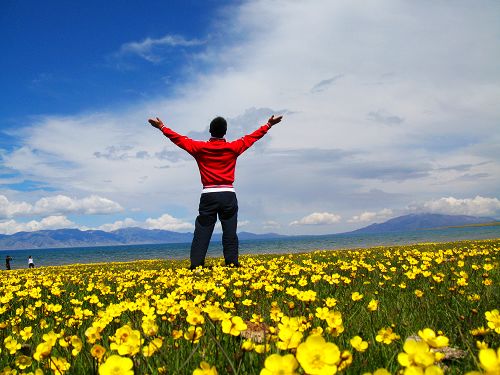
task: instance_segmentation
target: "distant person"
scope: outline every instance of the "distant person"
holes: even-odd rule
[[[28,266],[29,268],[33,268],[35,267],[33,259],[31,255],[28,258]]]
[[[223,253],[226,265],[239,267],[238,254],[239,241],[237,235],[237,223],[238,203],[233,185],[236,161],[239,156],[267,133],[270,128],[282,120],[282,116],[276,118],[272,115],[267,123],[252,133],[232,142],[227,142],[224,137],[227,130],[227,121],[221,117],[217,117],[211,121],[209,129],[211,137],[208,141],[198,141],[179,134],[164,125],[158,117],[147,120],[153,127],[157,128],[176,145],[189,153],[197,162],[203,186],[199,207],[199,215],[196,219],[194,235],[190,253],[191,269],[204,265],[206,255],[211,237],[218,217],[221,223],[223,233],[222,237]]]
[[[11,270],[11,266],[10,263],[12,259],[10,256],[6,256],[6,270]]]

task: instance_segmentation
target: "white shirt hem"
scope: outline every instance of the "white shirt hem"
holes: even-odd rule
[[[222,192],[235,192],[235,191],[234,187],[211,187],[207,188],[202,189],[202,193]]]

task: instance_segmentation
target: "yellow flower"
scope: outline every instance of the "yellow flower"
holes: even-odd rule
[[[424,328],[426,329],[420,330],[418,331],[418,335],[430,346],[434,348],[438,348],[447,347],[449,343],[449,339],[445,336],[441,335],[437,336],[433,330],[429,328]]]
[[[32,360],[30,357],[23,355],[18,356],[15,361],[16,366],[22,370],[23,370],[28,367],[31,366],[32,362]]]
[[[328,316],[329,311],[328,307],[322,307],[324,308],[319,307],[317,309],[316,307],[316,312],[315,316],[320,319],[323,320],[325,320]]]
[[[10,354],[14,354],[21,348],[21,344],[16,341],[13,337],[9,335],[4,340],[4,344],[5,348],[9,351]]]
[[[376,311],[378,308],[379,301],[374,299],[372,299],[368,304],[368,310],[372,312]]]
[[[365,373],[362,375],[391,375],[391,373],[387,370],[383,368],[379,368],[372,373]]]
[[[254,349],[255,345],[253,341],[249,339],[247,339],[242,343],[241,348],[246,351],[250,351]]]
[[[85,332],[85,336],[87,337],[87,341],[92,344],[95,343],[96,340],[100,339],[100,331],[97,327],[91,326],[93,327],[89,327]]]
[[[422,370],[424,375],[444,375],[444,372],[442,368],[438,366],[434,365],[428,367],[426,367],[425,370]],[[404,374],[405,374],[412,368],[406,368]]]
[[[362,299],[363,299],[363,294],[361,294],[358,292],[353,292],[351,295],[351,299],[354,301],[358,301]]]
[[[140,346],[143,340],[141,339],[139,330],[133,330],[129,325],[124,325],[116,330],[115,336],[109,338],[113,341],[110,345],[110,349],[118,351],[119,355],[128,355],[132,356],[136,354],[140,351]]]
[[[209,306],[204,309],[204,310],[209,316],[210,319],[214,321],[219,321],[225,319],[227,316],[227,314],[222,311],[219,307],[215,306]]]
[[[181,330],[173,330],[172,332],[172,336],[174,339],[175,340],[179,339],[179,338],[183,337],[183,331]]]
[[[218,373],[215,367],[216,366],[211,367],[209,366],[211,365],[204,361],[203,360],[200,364],[200,368],[198,368],[193,371],[193,375],[217,375]]]
[[[270,345],[268,344],[256,344],[254,347],[254,351],[257,353],[262,354],[270,351]]]
[[[59,357],[51,357],[50,362],[50,367],[54,372],[56,374],[62,374],[70,369],[71,364],[67,362],[65,358]]]
[[[495,353],[495,349],[484,349],[480,350],[478,357],[479,357],[481,367],[485,370],[485,375],[489,375],[500,374],[500,349],[499,347]]]
[[[487,343],[483,341],[476,341],[476,346],[479,350],[484,349],[488,349],[489,347]]]
[[[26,341],[30,338],[31,338],[33,334],[32,332],[32,328],[33,327],[29,326],[20,331],[20,335],[23,340]]]
[[[230,335],[236,336],[240,335],[240,332],[247,329],[247,325],[244,322],[241,317],[237,316],[235,316],[228,319],[226,319],[222,321],[222,331],[227,334],[232,334]]]
[[[279,332],[278,336],[281,341],[278,342],[277,345],[278,348],[284,350],[295,348],[299,345],[302,339],[303,335],[300,331],[295,330],[288,326],[284,326],[286,327],[281,328]]]
[[[337,304],[337,300],[334,298],[329,297],[325,299],[325,303],[327,307],[333,307]]]
[[[154,336],[157,334],[158,330],[158,325],[156,324],[155,317],[154,315],[147,315],[149,316],[145,316],[141,319],[143,320],[141,326],[144,333],[148,336]]]
[[[488,327],[493,330],[497,333],[500,334],[500,314],[498,309],[493,309],[495,310],[485,312],[485,316],[488,322]]]
[[[489,329],[484,327],[485,326],[483,326],[470,330],[470,333],[474,336],[482,336],[486,335],[489,331]]]
[[[101,362],[104,355],[106,351],[106,349],[102,346],[98,344],[94,344],[90,351],[91,355],[98,360],[99,364]]]
[[[59,345],[64,348],[68,347],[69,345],[68,340],[69,342],[69,337],[68,339],[67,337],[68,341],[64,338],[60,338],[59,341]]]
[[[189,341],[192,341],[193,343],[197,343],[203,334],[203,330],[201,326],[196,327],[194,326],[190,326],[187,331],[187,332],[184,333],[184,338]]]
[[[188,314],[186,318],[186,320],[189,324],[194,326],[198,325],[202,325],[205,323],[205,319],[203,315],[202,316],[201,311],[195,310],[191,310]]]
[[[315,301],[316,297],[316,292],[312,290],[307,290],[305,291],[299,291],[297,294],[297,299],[301,301],[308,302],[310,302]]]
[[[70,340],[72,348],[72,355],[76,357],[81,350],[83,345],[82,341],[81,340],[78,336],[74,335],[72,335]]]
[[[353,358],[352,354],[347,350],[344,350],[341,354],[341,359],[339,364],[338,365],[338,371],[340,372],[352,364]]]
[[[420,298],[424,295],[424,292],[418,289],[417,288],[414,292],[417,297]]]
[[[43,340],[52,346],[53,346],[56,344],[57,340],[59,337],[60,336],[53,331],[48,332],[50,333],[45,334],[42,336]]]
[[[295,375],[297,374],[296,370],[298,366],[298,362],[292,354],[288,354],[284,356],[277,354],[273,354],[266,358],[264,365],[266,367],[261,370],[260,375]]]
[[[326,321],[329,327],[334,328],[343,327],[343,322],[341,313],[337,311],[330,311],[326,317]]]
[[[427,367],[433,365],[435,361],[434,353],[430,351],[428,344],[424,341],[416,341],[411,339],[406,341],[403,347],[405,353],[398,353],[398,362],[404,367],[413,367],[411,366]]]
[[[376,339],[377,342],[381,342],[385,344],[390,344],[395,340],[396,340],[400,338],[400,336],[393,332],[391,327],[387,327],[389,328],[383,328],[379,330]]]
[[[350,338],[350,343],[353,348],[357,351],[360,352],[365,352],[368,347],[368,342],[364,341],[363,340],[360,336],[356,336],[351,339]]]
[[[34,354],[33,353],[33,358],[38,361],[40,361],[50,355],[52,349],[52,345],[49,344],[51,343],[43,342],[38,345]]]
[[[122,357],[118,355],[111,355],[99,368],[99,375],[133,375],[134,373],[132,369],[133,367],[133,363],[131,359],[127,357]]]
[[[316,374],[335,374],[337,371],[337,366],[340,361],[340,350],[334,343],[326,342],[322,336],[312,335],[307,338],[305,342],[301,343],[297,348],[296,357],[298,361],[306,373],[313,375]]]
[[[142,352],[145,357],[149,357],[153,355],[154,353],[160,349],[164,341],[160,338],[154,338],[148,345],[143,347]]]
[[[485,264],[484,263],[483,268],[485,271],[489,271],[493,269],[494,269],[494,265],[492,264]]]

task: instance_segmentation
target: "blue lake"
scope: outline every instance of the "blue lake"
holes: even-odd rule
[[[240,254],[249,254],[306,252],[323,249],[361,248],[384,245],[399,245],[426,242],[447,242],[451,241],[500,238],[500,226],[484,227],[452,228],[378,234],[338,234],[319,236],[300,236],[277,239],[240,241]],[[190,243],[135,245],[45,249],[17,250],[0,250],[0,259],[4,260],[8,254],[12,257],[11,265],[12,269],[27,268],[27,258],[30,254],[34,259],[36,266],[48,266],[108,262],[122,262],[149,259],[189,259]],[[218,242],[212,242],[208,252],[209,257],[222,257],[222,245]]]

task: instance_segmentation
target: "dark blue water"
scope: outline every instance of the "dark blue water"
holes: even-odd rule
[[[356,248],[386,245],[399,245],[423,242],[444,242],[471,239],[487,239],[500,238],[500,226],[492,227],[451,228],[435,230],[421,230],[417,231],[377,234],[339,234],[320,236],[303,236],[278,239],[240,241],[240,254],[250,254],[307,252],[322,249]],[[46,266],[108,262],[119,262],[149,259],[189,259],[190,243],[182,243],[181,244],[139,245],[45,249],[19,250],[0,251],[0,260],[4,263],[5,258],[8,254],[13,258],[11,265],[12,269],[27,268],[27,256],[32,255],[36,266]],[[222,248],[220,243],[215,242],[210,245],[208,256],[213,257],[222,257]]]

